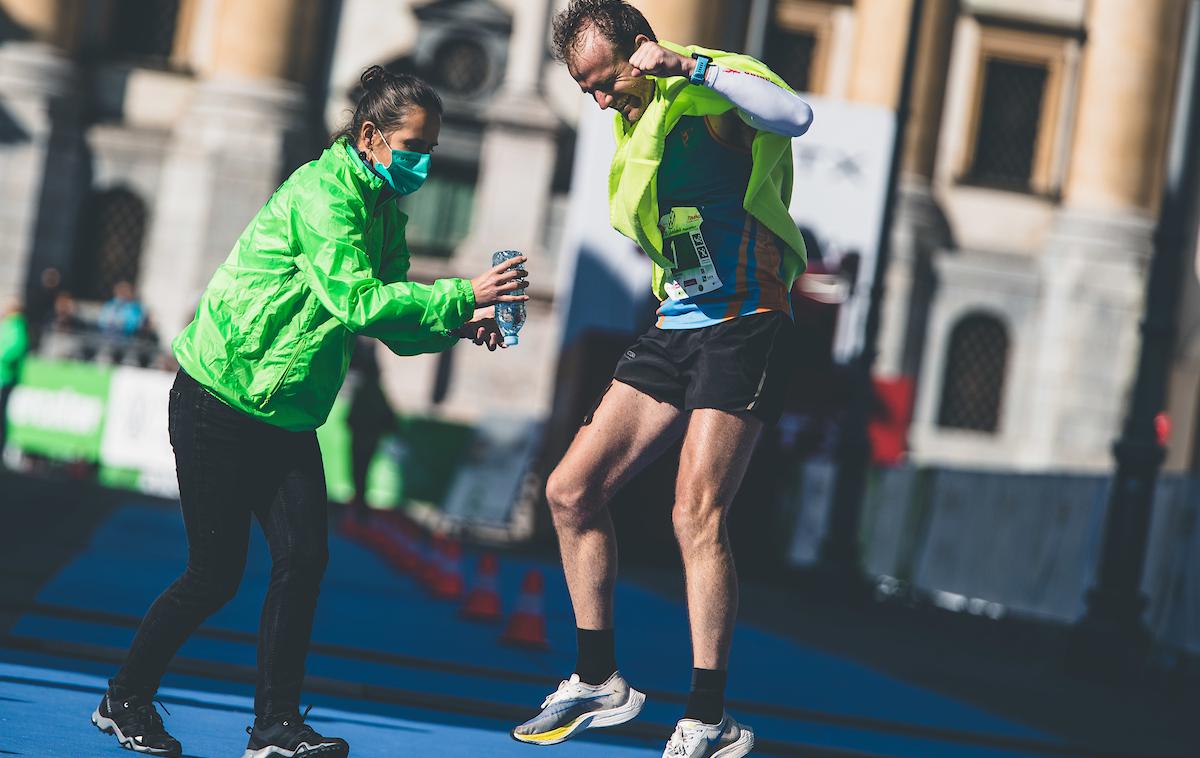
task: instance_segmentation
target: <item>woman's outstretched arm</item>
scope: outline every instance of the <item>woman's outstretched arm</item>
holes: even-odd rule
[[[306,208],[304,212],[293,214],[291,228],[296,267],[323,306],[351,332],[387,340],[410,341],[442,336],[467,322],[476,310],[472,284],[466,279],[444,279],[429,285],[400,281],[386,283],[375,274],[361,236],[366,220],[354,216],[366,210],[342,205],[334,205],[323,208]]]

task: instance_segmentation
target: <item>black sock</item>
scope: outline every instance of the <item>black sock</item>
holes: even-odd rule
[[[582,682],[594,685],[604,684],[617,669],[615,658],[614,629],[594,630],[577,628],[578,649],[576,671]]]
[[[724,694],[727,678],[727,671],[693,668],[692,685],[685,713],[684,718],[697,720],[706,724],[719,724],[724,717],[725,698]]]

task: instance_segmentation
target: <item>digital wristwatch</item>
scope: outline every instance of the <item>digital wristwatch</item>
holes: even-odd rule
[[[694,71],[689,78],[689,82],[694,85],[704,85],[706,73],[712,61],[712,57],[696,53],[692,53],[692,57],[697,61]]]

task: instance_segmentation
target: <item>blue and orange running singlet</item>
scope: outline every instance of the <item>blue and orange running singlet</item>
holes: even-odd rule
[[[671,296],[659,305],[657,327],[664,329],[688,329],[706,327],[741,316],[776,310],[791,315],[790,301],[783,280],[782,241],[742,208],[752,166],[750,149],[726,143],[713,133],[705,117],[683,117],[668,135],[658,177],[659,215],[667,215],[673,208],[696,207],[703,218],[699,231],[722,286],[718,289],[683,297]]]

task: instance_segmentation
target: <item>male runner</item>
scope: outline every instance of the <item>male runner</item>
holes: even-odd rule
[[[622,0],[574,0],[554,21],[554,49],[578,84],[603,109],[614,109],[617,148],[610,177],[610,209],[614,227],[638,243],[655,264],[653,286],[661,301],[657,324],[635,342],[618,363],[612,383],[547,482],[547,491],[577,623],[578,657],[575,673],[544,701],[541,713],[511,732],[517,741],[554,745],[588,728],[616,725],[636,717],[646,699],[623,679],[615,663],[612,598],[617,566],[613,528],[607,505],[612,493],[682,436],[683,442],[672,517],[684,565],[694,661],[692,688],[685,713],[667,743],[664,757],[735,758],[751,752],[754,733],[724,713],[724,688],[739,589],[724,521],[763,426],[777,420],[789,367],[790,285],[805,264],[804,243],[787,209],[792,177],[791,138],[807,132],[813,111],[762,63],[745,56],[659,42],[642,13]]]

